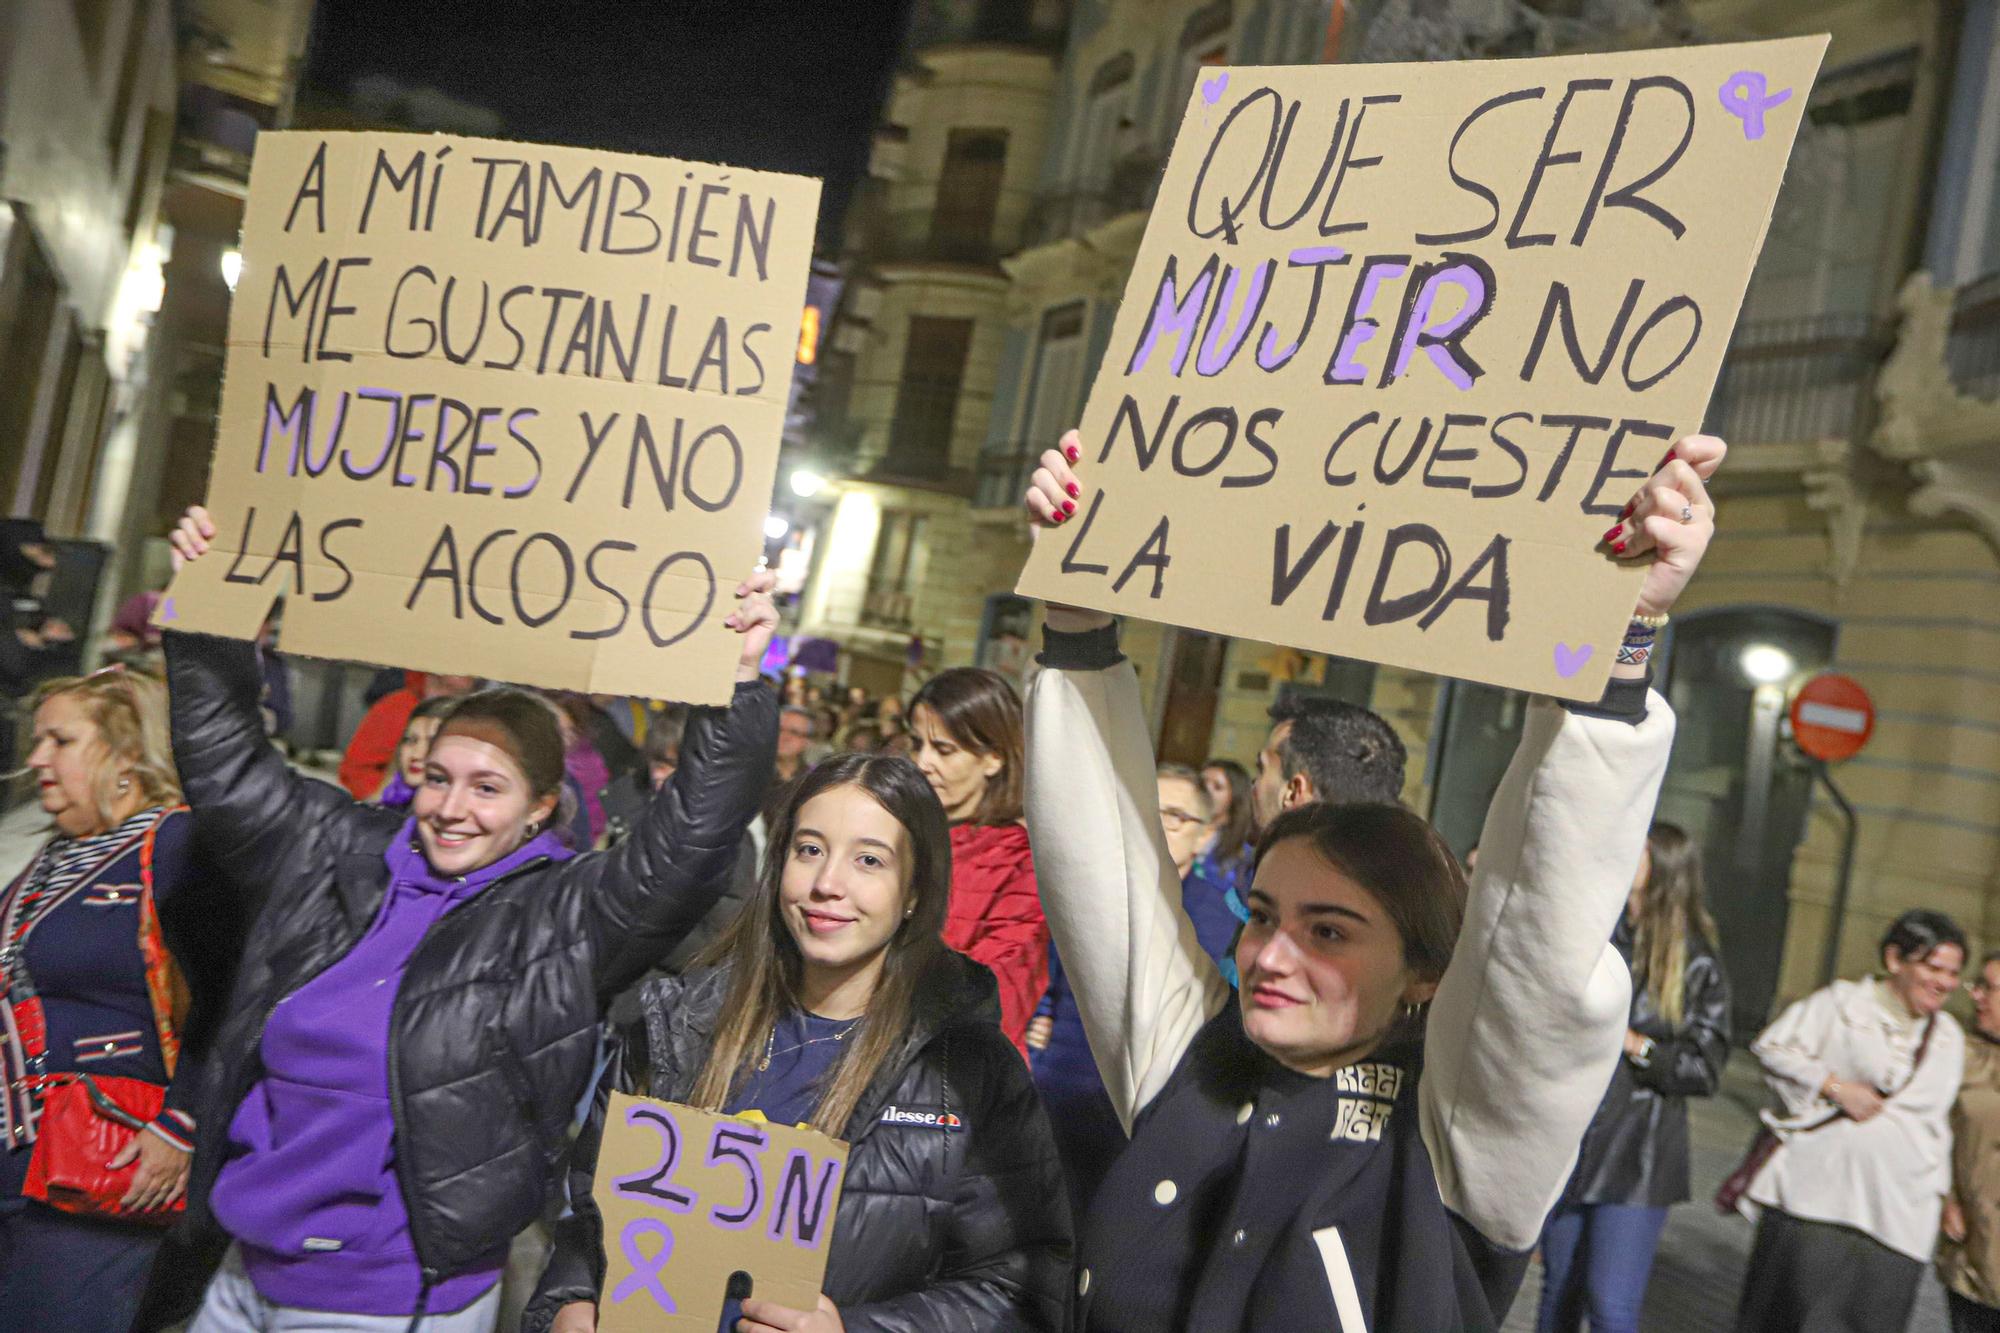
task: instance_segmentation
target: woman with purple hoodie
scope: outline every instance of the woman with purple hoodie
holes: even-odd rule
[[[775,620],[766,573],[737,587],[738,608],[724,623],[743,638],[736,693],[728,709],[694,709],[685,732],[681,767],[625,841],[605,853],[576,855],[552,831],[563,823],[564,743],[556,711],[537,694],[502,687],[464,697],[441,722],[407,818],[292,772],[264,738],[257,712],[257,668],[252,645],[195,634],[167,634],[173,737],[189,803],[209,825],[233,883],[259,902],[199,1120],[186,1227],[163,1251],[138,1328],[153,1329],[183,1318],[198,1295],[193,1333],[413,1330],[489,1333],[497,1316],[497,1280],[512,1236],[537,1218],[555,1180],[573,1110],[591,1080],[604,1006],[698,923],[722,891],[775,752],[776,703],[756,673]],[[198,507],[171,534],[179,562],[204,554],[216,531]]]

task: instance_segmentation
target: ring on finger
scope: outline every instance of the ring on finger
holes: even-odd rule
[[[1683,524],[1689,524],[1693,522],[1694,516],[1692,505],[1684,505],[1681,511],[1680,520]]]

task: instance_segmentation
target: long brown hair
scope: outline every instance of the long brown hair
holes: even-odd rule
[[[1639,916],[1633,924],[1633,981],[1645,987],[1652,1007],[1669,1025],[1678,1027],[1684,1015],[1685,976],[1690,932],[1699,934],[1712,950],[1718,943],[1716,925],[1706,907],[1699,845],[1678,825],[1657,821],[1648,833],[1650,866],[1641,898]]]
[[[1311,803],[1284,812],[1266,829],[1256,849],[1257,866],[1278,844],[1293,838],[1305,838],[1322,861],[1368,892],[1381,904],[1400,938],[1404,965],[1424,981],[1440,981],[1451,960],[1465,911],[1467,887],[1462,868],[1446,843],[1424,819],[1399,805]],[[1421,1039],[1425,1015],[1420,1011],[1405,1015],[1390,1031],[1391,1040]]]
[[[697,1108],[719,1112],[783,1015],[799,1007],[804,960],[782,916],[781,885],[801,809],[815,796],[846,785],[867,793],[903,827],[911,849],[905,899],[909,914],[888,942],[882,973],[853,1039],[829,1072],[810,1124],[838,1138],[882,1065],[908,1032],[919,986],[947,952],[940,935],[950,906],[951,852],[948,820],[931,786],[912,762],[897,756],[850,752],[826,760],[799,779],[772,820],[757,894],[734,921],[696,960],[696,967],[728,962],[731,971],[721,1023],[689,1101]]]
[[[972,819],[980,825],[1005,825],[1022,819],[1025,753],[1024,711],[1020,699],[1006,679],[994,671],[963,666],[938,673],[913,695],[904,715],[913,721],[918,706],[929,708],[952,740],[980,755],[999,757],[1002,769],[987,780],[984,796]]]
[[[1213,859],[1226,870],[1233,870],[1234,863],[1243,859],[1253,833],[1254,813],[1251,779],[1245,767],[1237,761],[1220,757],[1211,757],[1201,766],[1203,777],[1211,768],[1223,774],[1230,793],[1229,811],[1214,821],[1215,849]]]

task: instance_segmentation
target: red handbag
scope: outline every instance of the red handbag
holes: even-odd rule
[[[142,1211],[124,1208],[120,1202],[131,1187],[139,1165],[138,1159],[115,1171],[107,1165],[162,1111],[166,1089],[140,1079],[83,1075],[63,1076],[43,1091],[36,1139],[22,1193],[64,1212],[167,1226],[186,1210],[184,1197],[165,1208]]]

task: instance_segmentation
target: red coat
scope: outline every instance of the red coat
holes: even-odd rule
[[[1040,902],[1026,828],[1019,824],[988,826],[961,823],[951,830],[953,861],[950,910],[942,937],[947,945],[989,968],[998,979],[1003,1031],[1026,1059],[1025,1031],[1048,982],[1049,931]]]
[[[339,781],[356,800],[369,800],[382,790],[392,768],[410,715],[425,696],[425,675],[406,671],[404,687],[377,700],[368,710],[351,739],[338,771]]]

